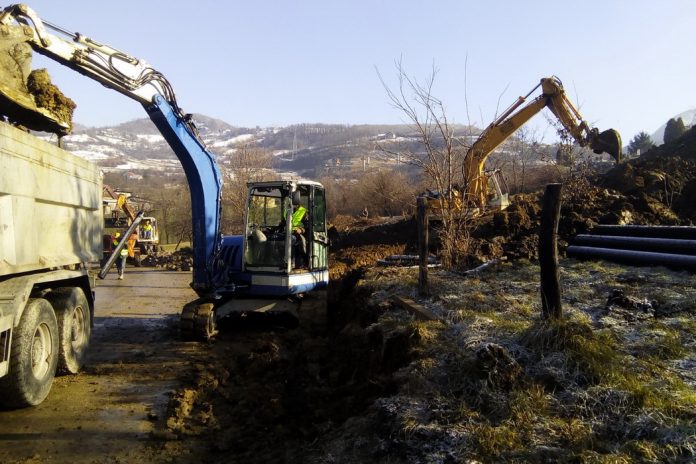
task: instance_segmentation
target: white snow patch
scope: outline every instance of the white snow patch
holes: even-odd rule
[[[101,141],[114,144],[121,144],[124,142],[123,138],[117,137],[113,137],[104,135],[100,135],[96,138],[100,141]]]
[[[86,150],[74,150],[70,152],[81,158],[91,161],[106,159],[110,157],[102,153]]]
[[[74,134],[64,137],[67,142],[79,143],[83,143],[96,142],[96,139],[95,139],[91,136],[87,134]]]
[[[214,142],[211,146],[216,147],[225,147],[239,143],[245,142],[254,138],[254,134],[242,134],[226,140],[222,140]]]
[[[133,162],[130,161],[123,164],[118,165],[117,164],[116,169],[123,170],[137,170],[146,168],[147,166],[141,163]]]
[[[166,141],[165,140],[162,135],[158,134],[137,134],[137,138],[140,140],[144,140],[152,144],[164,143]]]

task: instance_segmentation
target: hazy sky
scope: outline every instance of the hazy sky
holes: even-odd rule
[[[239,126],[265,126],[312,122],[356,124],[402,122],[404,117],[390,106],[376,69],[393,85],[396,77],[394,62],[401,57],[408,74],[424,80],[436,66],[435,95],[445,102],[450,120],[485,126],[519,95],[525,95],[543,76],[557,75],[587,121],[603,130],[611,127],[620,131],[626,144],[640,130],[651,133],[675,114],[696,107],[696,60],[694,54],[696,23],[696,0],[592,0],[565,2],[505,0],[491,1],[381,1],[377,0],[321,1],[122,0],[116,1],[25,0],[42,18],[148,61],[171,81],[184,111],[205,114]],[[138,104],[44,58],[35,58],[35,66],[47,66],[56,84],[78,104],[74,120],[89,126],[109,125],[147,116]],[[549,138],[552,132],[540,115],[533,125]]]

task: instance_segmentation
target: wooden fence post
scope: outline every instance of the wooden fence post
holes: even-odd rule
[[[428,224],[427,201],[426,197],[417,197],[417,213],[418,233],[419,255],[419,296],[425,296],[429,295],[428,276]]]
[[[541,286],[542,316],[545,319],[553,318],[560,319],[562,315],[561,297],[558,264],[557,236],[561,205],[561,194],[562,184],[547,184],[542,204],[541,225],[539,236],[539,253]]]

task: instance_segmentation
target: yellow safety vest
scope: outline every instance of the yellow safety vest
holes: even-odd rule
[[[302,219],[303,219],[305,215],[307,210],[303,206],[299,206],[297,210],[293,213],[292,218],[292,227],[293,229],[301,226],[302,224]]]
[[[128,256],[129,252],[129,251],[126,246],[120,250],[120,256]],[[118,246],[119,241],[117,239],[113,239],[112,243],[113,243],[114,248]]]

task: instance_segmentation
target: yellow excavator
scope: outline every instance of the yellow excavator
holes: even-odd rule
[[[508,205],[508,195],[504,188],[504,181],[499,170],[484,171],[485,161],[492,152],[518,129],[544,108],[548,108],[558,119],[569,134],[583,147],[588,147],[598,154],[607,153],[613,157],[617,163],[621,161],[622,144],[620,135],[615,129],[609,129],[600,133],[598,129],[590,127],[566,95],[561,82],[556,76],[542,79],[526,96],[520,97],[482,132],[478,138],[468,150],[464,160],[464,186],[451,189],[449,197],[443,202],[436,198],[429,198],[429,206],[438,210],[442,204],[457,209],[467,206],[479,214],[486,209],[505,209]],[[543,93],[524,105],[529,97],[540,87]]]
[[[103,244],[105,256],[109,256],[113,248],[111,236],[117,232],[124,233],[126,229],[134,223],[138,223],[134,231],[136,235],[129,236],[128,248],[134,255],[135,263],[139,264],[143,256],[152,254],[157,250],[159,243],[159,231],[156,218],[149,216],[145,216],[135,210],[128,200],[126,194],[116,192],[110,185],[103,185],[103,192],[105,201],[104,228]],[[109,208],[105,205],[107,197],[115,201],[115,205]],[[125,217],[121,217],[118,211],[125,213]],[[138,244],[136,248],[136,239]]]

